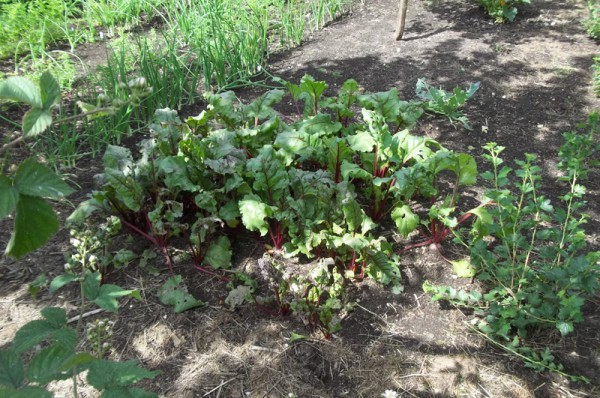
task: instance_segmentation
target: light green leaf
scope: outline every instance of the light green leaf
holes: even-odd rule
[[[199,300],[195,299],[192,295],[187,292],[187,287],[182,284],[182,277],[179,275],[171,276],[158,291],[157,295],[161,303],[173,306],[176,313],[180,313],[189,309],[203,306],[206,304]]]
[[[452,264],[454,272],[458,277],[465,278],[471,278],[475,276],[476,271],[475,269],[468,260],[462,259],[464,260],[448,261]]]
[[[21,195],[16,207],[16,212],[13,232],[10,240],[5,250],[5,254],[16,258],[20,258],[26,254],[35,250],[45,244],[59,229],[59,222],[53,210],[43,199],[26,195]]]
[[[204,258],[204,262],[205,262],[215,269],[226,268],[231,268],[231,256],[232,258],[231,244],[229,240],[226,236],[220,236],[215,243],[212,244],[208,249]]]
[[[49,71],[45,71],[40,78],[40,84],[41,104],[43,108],[47,110],[51,109],[54,105],[58,103],[60,99],[60,86],[57,81]]]
[[[18,354],[12,350],[4,349],[6,350],[0,350],[0,385],[3,385],[18,388],[24,383],[24,369],[22,360],[19,354]]]
[[[261,237],[267,234],[269,229],[269,225],[266,219],[272,215],[273,211],[271,207],[263,203],[258,195],[251,194],[245,196],[244,199],[239,202],[239,209],[242,216],[242,222],[247,229],[251,231],[260,231]]]
[[[377,143],[376,141],[369,132],[360,131],[353,135],[346,138],[350,146],[354,151],[361,152],[369,152],[373,151],[374,147]]]
[[[403,205],[393,209],[391,216],[395,223],[400,233],[403,237],[407,237],[409,233],[415,230],[419,224],[419,217],[413,213],[411,208],[407,205]]]
[[[62,199],[75,191],[70,187],[57,175],[47,167],[39,163],[34,158],[28,158],[20,164],[16,172],[14,183],[14,187],[22,194],[36,197],[52,199]]]
[[[360,206],[354,199],[348,199],[342,204],[342,208],[349,231],[354,232],[358,232],[361,228],[363,221],[365,217],[364,213]]]
[[[52,123],[52,114],[50,110],[43,109],[37,108],[33,108],[28,111],[25,114],[22,121],[22,128],[24,136],[35,136],[45,131]]]
[[[19,193],[17,189],[13,186],[12,180],[5,176],[0,175],[0,220],[11,214],[16,207],[17,203],[19,199]]]
[[[42,101],[39,89],[32,81],[23,77],[10,77],[0,83],[0,98],[12,100],[18,102],[23,102],[35,108],[42,108]]]
[[[160,373],[159,371],[149,371],[138,366],[136,361],[115,362],[103,359],[92,363],[89,368],[87,379],[88,383],[96,389],[101,390],[118,387],[126,387],[144,379],[152,379]]]

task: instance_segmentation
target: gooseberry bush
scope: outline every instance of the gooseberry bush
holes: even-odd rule
[[[103,158],[104,172],[96,177],[99,187],[69,218],[70,223],[83,222],[94,213],[117,217],[124,229],[145,239],[161,253],[169,269],[173,271],[173,252],[186,251],[197,269],[214,274],[231,267],[232,245],[230,238],[244,229],[269,239],[268,248],[282,258],[298,257],[303,261],[316,261],[321,266],[310,272],[308,265],[291,279],[282,262],[275,259],[266,264],[279,270],[269,273],[275,303],[281,314],[296,313],[329,335],[339,327],[335,312],[344,309],[343,296],[344,283],[355,278],[369,277],[398,293],[403,290],[398,257],[391,242],[382,236],[380,223],[390,220],[405,237],[419,226],[419,215],[412,211],[414,197],[426,198],[428,203],[444,208],[448,217],[454,212],[455,200],[437,202],[441,193],[437,181],[454,173],[456,185],[472,185],[478,172],[472,156],[447,150],[435,140],[410,134],[408,130],[425,112],[441,113],[454,120],[466,120],[458,109],[477,90],[477,84],[467,90],[435,91],[422,80],[419,84],[419,94],[425,87],[438,96],[408,101],[401,100],[396,89],[378,93],[361,93],[355,80],[347,80],[334,97],[324,96],[328,84],[306,75],[298,85],[281,81],[296,105],[297,116],[284,118],[275,109],[287,93],[282,89],[271,90],[249,104],[240,102],[232,92],[205,95],[208,107],[197,116],[184,121],[171,109],[157,110],[150,128],[150,136],[140,143],[137,157],[126,147],[109,146]],[[235,294],[252,289],[237,289]]]
[[[469,291],[457,290],[447,286],[424,285],[425,290],[433,295],[434,300],[445,300],[475,309],[474,327],[493,341],[525,359],[527,365],[539,370],[548,368],[562,373],[562,365],[556,363],[548,348],[541,350],[533,349],[529,341],[533,330],[554,328],[563,336],[573,332],[575,324],[585,319],[581,309],[586,299],[598,292],[600,271],[600,252],[588,250],[584,225],[589,217],[583,213],[585,188],[582,184],[588,179],[590,169],[599,165],[598,154],[600,153],[598,115],[594,113],[577,131],[564,133],[564,143],[558,152],[561,175],[558,179],[564,190],[556,206],[541,193],[541,170],[534,155],[527,154],[524,160],[516,161],[517,169],[509,168],[500,156],[505,148],[493,143],[486,144],[484,158],[491,164],[492,170],[481,175],[491,186],[486,195],[487,206],[479,208],[478,217],[464,245],[468,248],[475,277],[483,283],[483,289]]]

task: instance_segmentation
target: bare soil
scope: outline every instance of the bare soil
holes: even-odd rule
[[[350,287],[358,305],[343,320],[343,329],[330,340],[293,317],[275,317],[252,303],[231,312],[223,301],[228,291],[221,280],[196,271],[188,262],[177,263],[175,272],[182,274],[190,292],[209,306],[177,314],[158,302],[156,290],[169,276],[167,271],[155,277],[134,266],[114,275],[114,284],[141,290],[143,301],[124,301],[118,315],[100,314],[117,321],[110,357],[117,360],[136,359],[145,367],[163,371],[157,378],[142,385],[164,397],[379,397],[386,390],[394,390],[402,397],[600,397],[600,299],[591,300],[586,307],[586,320],[564,339],[555,334],[537,337],[538,344],[550,346],[569,373],[589,377],[591,384],[576,383],[555,374],[540,374],[524,367],[520,360],[489,345],[484,338],[469,332],[470,313],[432,302],[421,288],[423,281],[464,287],[469,283],[454,277],[450,266],[435,252],[427,248],[412,250],[401,257],[406,289],[398,297],[367,280]],[[398,3],[391,0],[366,0],[349,15],[325,27],[298,48],[270,56],[269,72],[295,82],[307,73],[327,82],[333,91],[349,78],[355,78],[366,91],[384,91],[396,86],[404,99],[413,99],[416,80],[425,76],[431,84],[449,89],[479,80],[481,88],[464,108],[474,127],[472,133],[438,118],[425,118],[412,132],[430,136],[453,150],[471,152],[483,169],[481,145],[493,141],[507,147],[504,158],[509,162],[528,153],[537,154],[544,171],[546,195],[554,197],[562,191],[556,180],[557,151],[562,142],[562,133],[572,129],[600,105],[593,92],[591,64],[600,47],[586,36],[581,23],[588,13],[584,0],[536,0],[531,7],[521,7],[515,23],[498,25],[489,20],[474,0],[412,0],[409,5],[405,37],[400,43],[392,40]],[[18,327],[39,316],[39,310],[47,305],[60,306],[76,315],[76,292],[67,289],[54,296],[44,293],[34,301],[27,291],[27,284],[43,271],[51,277],[62,272],[65,251],[69,250],[68,231],[61,231],[47,246],[21,260],[0,258],[0,346],[9,343]],[[600,179],[596,170],[588,182],[589,242],[594,249],[600,248]],[[266,249],[254,235],[240,235],[234,240],[235,269],[249,270]],[[91,176],[100,171],[98,159],[80,162],[71,179],[81,187],[71,200],[81,201],[92,188]],[[0,246],[4,247],[10,237],[10,219],[0,223]],[[57,396],[70,396],[69,384],[57,384]],[[449,243],[444,245],[446,256],[461,256]],[[290,343],[291,333],[306,335],[309,339]],[[238,92],[243,99],[257,95],[256,89]],[[81,396],[93,396],[81,379]],[[23,156],[24,149],[13,150],[14,161]],[[4,138],[11,130],[4,124],[0,129]],[[59,206],[62,215],[69,214],[70,206]],[[181,116],[193,115],[197,109],[185,109]],[[475,198],[482,193],[480,186],[471,193]]]

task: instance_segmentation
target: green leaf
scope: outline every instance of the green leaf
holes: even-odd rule
[[[208,249],[204,258],[204,262],[205,262],[215,269],[226,268],[231,268],[231,256],[232,258],[231,244],[229,240],[226,236],[220,236],[215,243],[212,244]]]
[[[89,368],[87,379],[88,383],[93,387],[99,390],[109,389],[117,387],[126,387],[144,379],[152,379],[160,373],[159,371],[149,371],[138,366],[136,361],[115,362],[103,359],[92,363]]]
[[[187,292],[187,287],[182,284],[182,277],[178,275],[171,276],[158,291],[157,295],[161,303],[174,306],[175,313],[180,313],[189,309],[203,306],[206,304],[199,300],[195,299],[192,295]]]
[[[41,387],[36,387],[28,386],[18,390],[10,388],[2,388],[0,385],[0,398],[52,398],[53,394]]]
[[[342,208],[349,231],[354,232],[358,232],[361,228],[363,221],[366,217],[366,216],[360,206],[355,200],[351,199],[347,199],[342,203]]]
[[[47,307],[43,309],[42,308],[41,313],[45,320],[47,321],[56,328],[61,328],[67,326],[67,319],[66,312],[63,308],[55,307]]]
[[[393,88],[386,92],[381,92],[368,94],[359,96],[359,103],[365,108],[376,112],[384,117],[387,122],[396,122],[397,119],[400,113],[400,101],[398,95],[398,89]]]
[[[361,152],[372,152],[374,147],[377,143],[376,141],[369,132],[359,131],[354,135],[346,137],[350,146],[354,151]]]
[[[272,215],[273,211],[271,207],[263,203],[261,199],[257,195],[249,194],[239,201],[239,209],[242,216],[242,222],[247,229],[251,231],[259,231],[262,236],[267,235],[269,228],[269,223],[265,220]]]
[[[70,187],[57,175],[47,167],[39,163],[33,158],[29,158],[22,162],[17,169],[14,181],[14,187],[22,194],[36,197],[52,199],[62,199],[75,191]]]
[[[117,312],[118,308],[118,303],[117,298],[125,296],[130,296],[139,299],[139,293],[134,290],[126,290],[116,285],[110,284],[101,285],[101,278],[100,271],[86,275],[84,279],[83,286],[83,290],[85,298],[93,302],[102,308],[110,312]]]
[[[452,264],[454,272],[458,277],[465,278],[471,278],[475,275],[476,271],[475,269],[468,260],[462,259],[464,260],[453,261],[449,260],[450,264]]]
[[[40,78],[40,86],[41,102],[42,108],[47,110],[51,109],[54,105],[58,103],[60,99],[60,86],[57,81],[49,71],[45,71]]]
[[[0,220],[11,214],[16,207],[19,199],[19,194],[18,190],[14,187],[11,179],[3,175],[0,175]]]
[[[57,343],[68,349],[74,350],[77,343],[77,337],[75,331],[66,326],[66,314],[63,309],[57,308],[47,308],[42,311],[42,315],[48,319],[42,320],[37,320],[31,321],[18,330],[13,341],[13,349],[18,353],[22,353],[50,337]]]
[[[100,397],[101,398],[155,398],[159,396],[154,393],[148,392],[139,388],[113,387],[104,389]]]
[[[37,108],[33,108],[27,111],[23,117],[22,124],[22,128],[24,136],[35,136],[45,131],[52,123],[52,114],[50,110],[43,109]]]
[[[23,77],[10,77],[0,83],[0,98],[12,100],[18,102],[23,102],[35,108],[42,108],[42,101],[38,87],[31,81]]]
[[[20,258],[26,254],[35,250],[45,244],[59,229],[59,222],[52,208],[41,198],[24,195],[21,195],[16,207],[16,214],[13,232],[10,240],[5,250],[5,254],[16,258]]]
[[[415,230],[419,224],[419,219],[418,215],[414,214],[411,209],[408,205],[404,205],[399,207],[394,208],[391,214],[391,216],[395,223],[400,233],[403,237],[407,237],[409,233]]]
[[[24,369],[22,360],[19,354],[11,350],[5,350],[0,350],[0,385],[3,385],[16,388],[20,388],[24,381]]]
[[[556,323],[557,330],[558,329],[559,330],[562,336],[564,336],[574,331],[574,327],[572,322],[568,322],[560,321]]]
[[[278,103],[282,100],[284,93],[283,91],[278,89],[269,91],[262,95],[244,109],[249,117],[255,118],[258,120],[263,120],[268,119],[277,115],[277,112],[273,109],[273,105]]]
[[[72,368],[64,369],[63,364],[74,355],[73,350],[65,348],[63,345],[55,344],[44,349],[31,359],[27,371],[27,376],[28,380],[41,384],[46,384],[54,380],[63,380],[72,376],[73,370]]]

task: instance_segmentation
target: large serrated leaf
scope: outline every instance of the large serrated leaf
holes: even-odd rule
[[[62,199],[75,191],[70,187],[57,175],[47,167],[39,163],[34,158],[29,158],[20,164],[16,172],[14,182],[14,187],[22,194],[36,197],[52,199]]]
[[[83,290],[85,298],[97,304],[100,307],[110,312],[117,312],[118,308],[118,298],[125,296],[131,296],[139,299],[139,293],[134,290],[126,290],[116,285],[110,284],[101,285],[101,276],[99,272],[86,275],[83,284]]]
[[[0,98],[7,99],[28,104],[29,105],[36,108],[42,108],[42,101],[38,87],[31,81],[23,77],[10,77],[0,83]]]
[[[0,385],[18,388],[23,384],[24,378],[24,369],[22,360],[19,354],[12,350],[5,350],[0,350]]]
[[[26,254],[35,250],[45,244],[59,229],[59,222],[52,208],[43,199],[26,195],[21,195],[17,205],[13,232],[4,254],[17,258],[20,258]]]
[[[11,213],[16,207],[19,198],[19,194],[18,190],[14,187],[11,179],[5,176],[0,175],[0,219],[2,219]]]
[[[96,389],[101,390],[119,387],[126,387],[144,379],[151,379],[161,373],[158,371],[149,371],[138,366],[136,361],[115,362],[103,359],[95,362],[90,365],[87,380],[90,385]]]
[[[204,262],[205,262],[215,269],[226,268],[231,268],[231,256],[232,258],[231,244],[229,240],[226,236],[220,236],[208,249],[204,258]]]
[[[55,344],[44,349],[34,356],[28,365],[27,374],[28,380],[44,385],[54,380],[63,380],[72,376],[73,369],[64,369],[63,364],[74,355],[73,350],[68,349],[63,346],[58,344]]]
[[[43,109],[37,108],[33,108],[27,111],[23,117],[22,124],[22,128],[24,136],[28,136],[32,137],[37,135],[45,131],[52,123],[52,114],[50,110]]]
[[[59,326],[47,320],[34,320],[21,327],[17,332],[13,341],[13,349],[18,353],[22,353],[50,337],[57,343],[68,349],[74,349],[77,343],[77,337],[75,331],[63,325]]]
[[[6,388],[2,388],[0,385],[0,398],[51,398],[54,396],[49,392],[42,387],[38,387],[28,386],[20,389]]]
[[[158,291],[157,295],[161,303],[173,306],[176,313],[180,313],[187,310],[205,305],[205,303],[199,300],[195,299],[192,295],[187,292],[186,286],[182,284],[182,277],[179,275],[175,275],[170,277]]]
[[[39,81],[40,87],[41,102],[42,108],[49,110],[60,101],[60,86],[57,81],[49,71],[45,71],[41,76]]]

